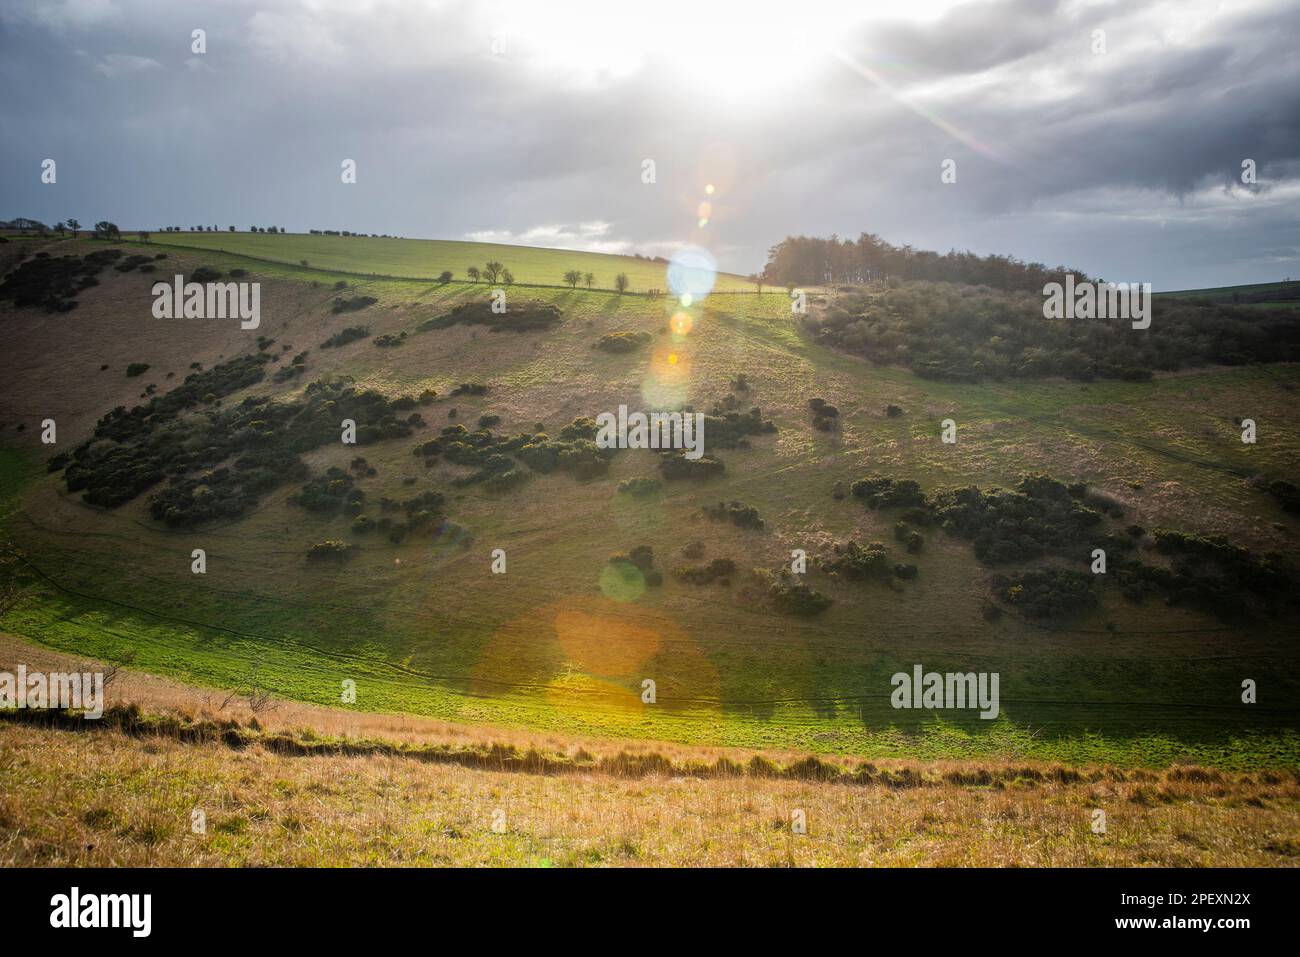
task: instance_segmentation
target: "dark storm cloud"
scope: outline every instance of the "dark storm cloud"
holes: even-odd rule
[[[626,69],[601,66],[582,76],[539,62],[529,37],[509,38],[504,54],[493,56],[494,30],[511,24],[510,11],[468,3],[233,2],[205,5],[99,0],[11,3],[0,12],[0,216],[110,218],[127,227],[205,223],[353,229],[449,239],[484,232],[501,239],[660,252],[689,239],[708,243],[726,268],[747,273],[761,266],[766,248],[788,233],[855,235],[864,230],[927,248],[968,248],[1075,265],[1097,275],[1147,279],[1164,288],[1271,279],[1300,274],[1300,81],[1294,4],[1260,3],[1225,12],[1219,4],[977,2],[924,21],[868,22],[830,36],[838,56],[816,49],[792,80],[747,99],[723,96],[676,71],[674,59],[652,48]],[[694,222],[702,184],[719,182],[713,222],[701,233]],[[59,161],[59,184],[41,186],[38,165],[47,155]],[[1245,157],[1258,163],[1260,186],[1248,190],[1238,180]],[[647,188],[638,180],[643,157],[657,161],[658,184]],[[339,162],[358,161],[357,186],[339,185]],[[207,30],[208,53],[191,56],[190,30]],[[957,184],[940,183],[940,163],[957,161]],[[730,41],[724,37],[698,43],[701,58]],[[1106,54],[1092,53],[1093,30],[1106,31]]]

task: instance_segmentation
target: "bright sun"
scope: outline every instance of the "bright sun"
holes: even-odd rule
[[[698,98],[757,100],[832,62],[835,46],[852,26],[874,16],[872,4],[826,0],[803,0],[797,3],[751,0],[741,3],[694,0],[662,0],[642,6],[634,29],[628,29],[627,9],[621,4],[580,0],[558,9],[542,2],[504,8],[492,27],[509,55],[517,56],[534,68],[576,88],[598,87],[646,71],[662,79],[667,94],[685,91]],[[948,0],[920,0],[908,6],[904,15],[912,19],[930,16],[953,4]]]

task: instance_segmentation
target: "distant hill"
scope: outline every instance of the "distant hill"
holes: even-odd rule
[[[667,262],[641,257],[467,241],[236,232],[152,233],[152,243],[204,250],[218,250],[271,262],[302,265],[303,261],[315,268],[363,276],[430,280],[449,270],[457,282],[468,281],[467,270],[471,265],[481,269],[489,261],[497,261],[510,270],[516,284],[566,287],[565,273],[574,269],[585,276],[578,287],[586,288],[585,273],[593,273],[592,289],[614,289],[617,274],[627,274],[630,292],[644,292],[657,289],[668,293]],[[719,272],[715,287],[717,291],[755,291],[755,285],[743,277]]]
[[[1300,280],[1173,291],[1157,294],[1162,297],[1198,300],[1221,304],[1288,306],[1293,307],[1300,306]]]

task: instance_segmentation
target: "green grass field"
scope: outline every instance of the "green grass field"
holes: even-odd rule
[[[1160,297],[1192,299],[1251,306],[1283,307],[1292,308],[1300,307],[1300,280],[1252,284],[1235,286],[1173,291],[1156,294]]]
[[[306,382],[337,372],[393,396],[481,381],[488,395],[438,399],[415,436],[358,448],[325,447],[306,456],[315,472],[362,454],[379,474],[361,481],[369,502],[431,488],[447,495],[450,533],[396,545],[352,535],[347,518],[321,519],[288,502],[297,485],[273,490],[242,520],[191,530],[167,529],[149,518],[143,497],[114,510],[90,509],[45,471],[32,434],[44,408],[63,414],[64,441],[75,444],[107,409],[184,378],[191,360],[211,364],[257,348],[246,334],[202,324],[166,325],[147,318],[146,276],[108,276],[73,316],[76,347],[49,353],[21,336],[4,365],[11,386],[1,418],[0,487],[8,504],[4,532],[30,563],[29,587],[0,620],[3,629],[64,651],[134,661],[134,667],[214,687],[235,687],[251,678],[282,697],[337,705],[341,680],[357,681],[358,708],[579,734],[870,756],[956,757],[1006,755],[1139,766],[1185,761],[1230,768],[1300,765],[1293,629],[1226,625],[1189,610],[1126,603],[1110,589],[1096,611],[1052,629],[1015,617],[984,621],[988,574],[965,542],[927,531],[917,579],[898,588],[809,576],[836,604],[812,621],[778,615],[757,600],[745,572],[782,566],[796,547],[813,553],[847,539],[883,541],[902,559],[889,516],[831,496],[832,485],[872,474],[915,478],[923,487],[1011,485],[1029,471],[1088,482],[1124,500],[1130,521],[1240,538],[1255,548],[1293,554],[1298,522],[1249,485],[1248,477],[1293,478],[1300,433],[1289,423],[1300,370],[1284,366],[1212,369],[1131,382],[940,383],[854,359],[813,344],[791,319],[787,297],[718,294],[692,306],[689,334],[667,330],[676,302],[580,290],[530,289],[525,295],[560,306],[565,320],[549,333],[495,333],[463,326],[416,334],[418,322],[484,294],[482,287],[349,277],[352,289],[380,300],[359,314],[331,315],[334,274],[308,252],[310,270],[172,247],[167,266],[242,266],[265,283],[262,333],[290,354],[309,349]],[[651,451],[619,452],[608,477],[581,483],[565,473],[538,477],[504,495],[451,484],[465,469],[445,463],[425,470],[410,450],[446,424],[500,414],[506,435],[630,404],[680,400],[708,409],[742,372],[752,385],[744,398],[778,426],[747,450],[722,450],[726,476],[703,484],[673,483],[644,500],[618,493],[620,480],[655,474]],[[889,676],[920,662],[928,670],[999,671],[1002,718],[992,722],[891,709]],[[667,582],[631,602],[606,596],[600,585],[608,554],[650,544]],[[667,574],[692,540],[743,570],[729,586],[686,584]],[[752,532],[702,519],[701,509],[724,498],[756,506],[767,527]],[[324,338],[359,321],[377,334],[411,332],[403,347],[380,350],[367,339],[321,352]],[[358,557],[340,570],[307,565],[306,547],[327,538],[359,542]],[[644,352],[613,356],[592,348],[602,334],[644,330],[652,339]],[[811,428],[807,400],[817,395],[840,407],[840,429],[824,434]],[[1231,418],[1248,411],[1268,427],[1268,441],[1243,447]],[[1265,690],[1256,706],[1240,705],[1240,682],[1249,676]],[[380,240],[311,239],[318,245],[375,250]],[[955,447],[938,442],[940,419],[960,423]],[[207,549],[208,574],[190,574],[190,549]],[[491,549],[508,552],[508,574],[490,573]],[[656,680],[658,704],[641,705],[641,680]],[[397,272],[408,264],[370,258],[363,268]],[[308,238],[236,235],[269,246]],[[293,394],[266,380],[247,394]],[[130,361],[151,365],[137,380],[121,374]],[[37,330],[45,317],[8,317]]]
[[[668,293],[667,263],[633,257],[566,250],[461,241],[318,236],[308,234],[218,233],[154,233],[150,242],[156,245],[172,245],[203,250],[224,251],[274,263],[301,265],[304,259],[312,267],[354,275],[434,280],[445,270],[451,270],[456,282],[468,282],[467,269],[496,259],[512,272],[516,283],[563,287],[565,273],[570,270],[594,274],[593,289],[613,290],[615,277],[621,273],[628,275],[629,291],[643,293],[654,288]],[[755,284],[742,277],[719,272],[715,287],[719,291],[756,292]]]

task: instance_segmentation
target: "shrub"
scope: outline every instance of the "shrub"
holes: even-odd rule
[[[905,545],[909,553],[918,553],[922,550],[924,543],[923,537],[917,532],[911,529],[906,522],[901,521],[896,523],[894,533],[897,540]]]
[[[332,312],[336,314],[347,312],[358,311],[372,305],[378,301],[376,297],[363,295],[354,297],[348,299],[338,298],[335,299],[332,306]]]
[[[897,363],[924,377],[966,382],[1063,376],[1080,382],[1098,378],[1145,382],[1157,371],[1212,365],[1239,365],[1250,362],[1294,361],[1300,357],[1300,318],[1293,309],[1271,309],[1261,305],[1246,307],[1160,298],[1153,300],[1152,326],[1139,338],[1127,334],[1127,320],[1097,318],[1084,323],[1043,319],[1042,289],[1046,274],[1041,272],[1035,286],[1019,292],[943,282],[887,282],[838,296],[832,306],[803,320],[815,340],[882,364]]]
[[[307,554],[307,560],[313,562],[328,561],[341,562],[351,558],[359,547],[354,544],[350,544],[335,540],[327,540],[315,544],[310,547]]]
[[[722,474],[725,470],[724,463],[707,455],[695,460],[685,458],[684,450],[662,452],[658,468],[666,481],[684,479],[701,480]]]
[[[330,348],[339,347],[367,337],[371,334],[369,328],[365,326],[347,327],[321,343],[321,348]]]
[[[718,580],[724,584],[729,584],[729,579],[736,573],[736,564],[729,558],[717,558],[702,566],[681,565],[674,569],[674,574],[679,578],[690,583],[698,585],[706,585]]]
[[[645,477],[637,477],[621,481],[617,489],[621,493],[628,494],[638,497],[646,496],[659,491],[663,485],[657,479]]]
[[[526,482],[530,477],[526,470],[519,468],[510,468],[508,470],[490,475],[484,480],[483,485],[486,491],[493,493],[500,493],[513,489]]]
[[[868,507],[876,509],[900,508],[911,506],[925,507],[926,499],[917,482],[910,480],[894,480],[887,478],[873,478],[856,481],[850,486],[850,491],[853,496],[864,501]]]
[[[841,575],[852,580],[888,580],[894,576],[894,566],[888,555],[884,545],[879,542],[873,542],[861,547],[854,540],[850,540],[843,545],[836,544],[833,549],[833,555],[820,563],[827,571]]]
[[[772,576],[767,572],[759,578],[766,583],[768,597],[779,612],[800,617],[812,617],[826,610],[834,602],[829,597],[819,592],[804,582],[799,580],[787,569],[783,568],[778,576]]]
[[[715,506],[706,506],[703,510],[705,515],[712,519],[720,521],[728,521],[740,528],[761,530],[764,526],[756,507],[744,505],[736,500],[729,502],[720,502]]]
[[[335,514],[342,512],[352,515],[360,514],[365,492],[354,487],[354,481],[351,475],[336,467],[330,467],[322,476],[314,478],[305,484],[300,492],[291,497],[291,501],[310,511],[325,514]]]
[[[147,371],[151,366],[147,363],[140,363],[132,363],[127,366],[126,373],[127,377],[136,377]]]
[[[629,353],[639,350],[651,341],[652,337],[647,332],[633,332],[621,331],[604,335],[594,344],[594,348],[611,353]]]

